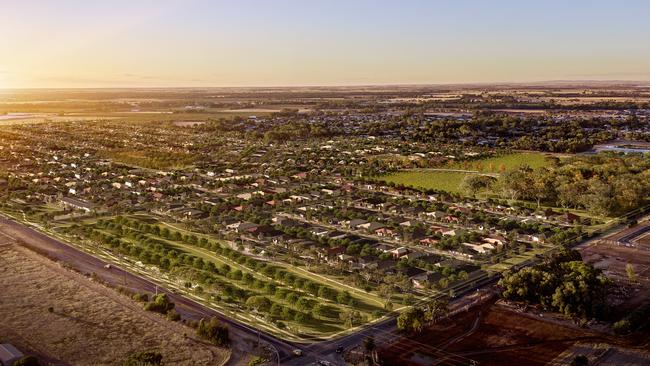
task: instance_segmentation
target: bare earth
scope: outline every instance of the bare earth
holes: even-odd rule
[[[63,268],[57,264],[24,248],[0,242],[0,324],[0,341],[13,343],[27,353],[36,354],[51,364],[62,365],[120,365],[130,353],[151,350],[155,350],[163,354],[163,361],[168,365],[221,365],[227,358],[227,351],[193,338],[194,331],[180,324],[171,322],[158,315],[142,310],[140,305],[110,289],[83,276]],[[53,313],[48,311],[49,306],[53,308]]]

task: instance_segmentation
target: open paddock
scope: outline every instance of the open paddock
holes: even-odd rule
[[[178,365],[220,364],[227,358],[227,352],[193,337],[194,331],[180,324],[171,322],[158,315],[144,311],[141,305],[81,275],[70,271],[26,249],[16,246],[0,246],[0,292],[2,296],[0,303],[0,332],[3,341],[13,343],[26,352],[35,354],[48,363],[79,365],[120,365],[130,353],[154,350],[162,353],[165,364]]]

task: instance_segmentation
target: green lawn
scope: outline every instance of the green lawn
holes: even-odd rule
[[[428,170],[413,170],[393,173],[379,178],[384,181],[402,185],[455,193],[462,193],[460,190],[460,184],[467,175],[478,173],[450,171]],[[548,165],[547,154],[539,153],[527,153],[517,153],[483,159],[472,161],[453,163],[445,168],[452,169],[474,171],[493,175],[505,171],[514,169],[525,164],[535,169]]]
[[[470,162],[470,170],[477,170],[485,172],[490,172],[497,173],[502,171],[502,169],[511,170],[523,165],[527,165],[534,169],[537,169],[549,165],[549,161],[547,160],[548,154],[538,153],[527,153],[515,153],[496,157],[488,158]],[[462,166],[462,162],[455,166],[458,167]]]
[[[413,170],[415,171],[410,171],[398,172],[379,178],[385,181],[403,185],[449,192],[456,193],[461,193],[459,188],[461,183],[465,176],[472,173],[441,171]]]

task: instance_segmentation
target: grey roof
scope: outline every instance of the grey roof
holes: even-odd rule
[[[15,361],[25,355],[12,345],[7,343],[5,344],[0,344],[0,364],[5,365],[11,365]]]
[[[67,204],[75,207],[84,208],[91,210],[95,208],[95,205],[89,202],[69,197],[65,197],[61,199],[61,201]]]

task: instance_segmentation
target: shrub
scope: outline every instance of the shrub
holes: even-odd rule
[[[174,321],[179,321],[181,318],[180,314],[177,313],[176,310],[172,309],[168,311],[166,315],[169,320]]]
[[[13,366],[40,366],[40,363],[38,359],[34,356],[29,355],[23,357],[19,359],[13,363]]]
[[[162,356],[160,353],[151,351],[145,351],[132,354],[127,358],[123,364],[125,366],[157,366],[162,365]]]
[[[148,311],[157,312],[163,314],[165,314],[174,308],[175,304],[168,299],[167,295],[164,293],[153,297],[152,301],[146,303],[144,309]]]
[[[212,318],[208,323],[203,319],[200,320],[197,329],[197,333],[200,337],[208,340],[214,344],[220,346],[225,346],[229,344],[229,331],[227,325],[222,324],[217,318]]]
[[[147,302],[149,298],[147,294],[143,293],[137,293],[133,295],[133,300],[134,300],[138,302]]]

